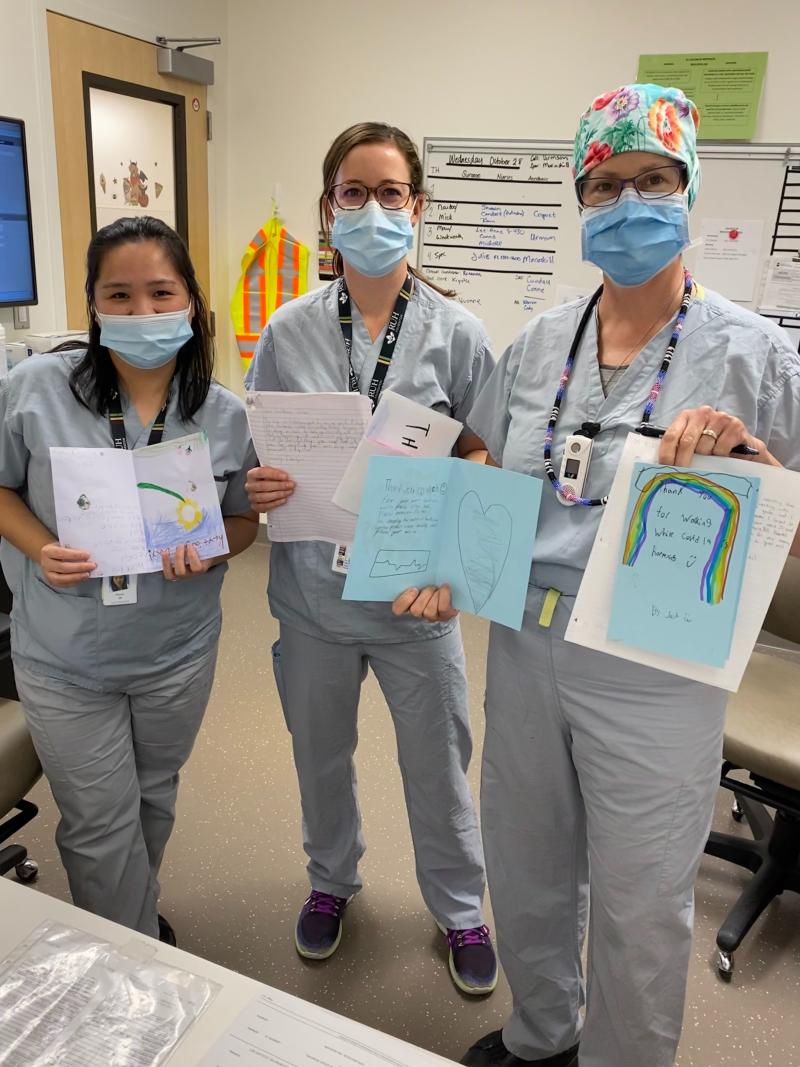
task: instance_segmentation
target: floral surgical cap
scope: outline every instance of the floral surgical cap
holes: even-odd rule
[[[652,84],[631,84],[599,96],[581,117],[575,140],[573,173],[576,181],[586,176],[593,168],[613,155],[635,151],[658,153],[684,163],[687,168],[687,193],[690,208],[694,202],[700,182],[700,169],[695,138],[700,116],[696,107],[678,88],[667,88]]]

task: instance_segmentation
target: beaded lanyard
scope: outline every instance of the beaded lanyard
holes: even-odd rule
[[[555,491],[565,499],[584,506],[602,506],[607,503],[608,495],[597,499],[578,497],[570,486],[563,485],[556,476],[552,463],[551,452],[555,426],[559,417],[561,405],[572,371],[579,346],[589,320],[602,293],[602,285],[593,295],[581,319],[562,374],[544,439],[544,464],[546,473]],[[684,289],[683,298],[663,360],[646,402],[640,425],[648,424],[681,335],[693,291],[693,280],[688,270],[684,269]],[[586,436],[593,436],[600,428],[598,424],[593,424],[593,432],[586,432]],[[590,425],[584,423],[584,431]]]

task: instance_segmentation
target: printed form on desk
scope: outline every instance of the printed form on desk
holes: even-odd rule
[[[446,1067],[451,1061],[411,1045],[277,990],[270,989],[261,993],[249,1004],[198,1067],[249,1067],[256,1064],[274,1067],[432,1067]]]

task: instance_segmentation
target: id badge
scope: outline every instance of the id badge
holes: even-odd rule
[[[123,575],[107,576],[102,578],[102,603],[106,606],[113,606],[137,603],[137,575]]]
[[[335,545],[331,568],[333,572],[346,575],[349,569],[351,544],[340,543]]]

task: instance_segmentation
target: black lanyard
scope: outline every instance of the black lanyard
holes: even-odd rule
[[[400,332],[410,297],[413,293],[414,279],[409,271],[398,296],[388,324],[373,376],[368,389],[368,396],[372,403],[373,413],[377,405]],[[361,392],[359,378],[354,369],[351,358],[353,330],[351,301],[344,277],[339,280],[338,288],[339,320],[348,361],[349,381],[349,392]]]
[[[116,393],[109,406],[108,413],[108,418],[114,446],[117,449],[127,450],[128,445],[119,393]],[[163,437],[169,399],[169,394],[167,400],[152,425],[148,441],[148,446],[160,443]]]

